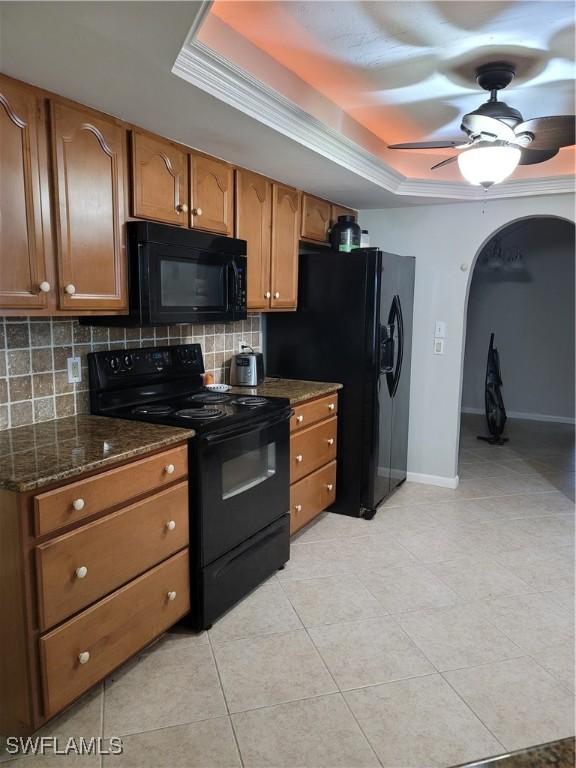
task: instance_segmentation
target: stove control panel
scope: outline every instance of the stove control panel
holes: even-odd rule
[[[90,370],[96,374],[100,383],[110,382],[113,387],[113,382],[118,380],[135,382],[139,379],[150,380],[161,375],[168,378],[180,378],[184,376],[198,375],[204,372],[202,350],[200,344],[187,344],[168,347],[153,347],[115,350],[93,353],[89,357]]]

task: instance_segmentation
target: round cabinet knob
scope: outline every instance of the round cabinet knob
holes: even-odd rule
[[[270,291],[267,291],[264,295],[266,299],[270,299],[271,298],[271,294]]]
[[[74,510],[79,511],[83,510],[85,506],[85,502],[83,498],[78,498],[74,500],[73,499],[72,505],[74,509]]]
[[[300,463],[303,461],[303,455],[299,454],[295,456],[297,462]]]
[[[335,405],[334,403],[330,403],[328,406],[328,408],[330,411],[334,411],[335,409]]]
[[[202,208],[198,208],[200,207],[196,208],[193,208],[192,210],[192,214],[195,216],[201,216],[203,212]]]
[[[280,293],[279,292],[275,292],[274,294],[274,298],[277,299],[281,298],[280,297]]]
[[[164,467],[165,474],[173,474],[175,470],[175,466],[173,464],[169,464]]]
[[[81,566],[76,569],[75,573],[77,578],[81,579],[85,578],[88,572],[88,571],[87,567],[83,566]]]
[[[78,658],[79,663],[83,665],[87,663],[90,659],[90,654],[88,651],[84,651],[79,653]]]
[[[298,415],[296,420],[297,420],[298,423],[302,423],[304,419],[304,417],[301,413],[300,415]]]
[[[167,594],[168,599],[169,601],[173,601],[175,600],[177,595],[176,591],[169,591]]]
[[[176,522],[173,520],[171,520],[167,522],[166,525],[167,530],[171,531],[175,530],[176,526]]]
[[[295,511],[297,512],[301,512],[302,508],[302,506],[301,504],[297,504],[296,506],[295,504]]]
[[[334,484],[330,483],[326,485],[328,491],[332,491],[334,486],[332,485]]]
[[[188,210],[188,205],[184,204],[178,204],[176,207],[176,211],[179,213],[186,213]]]
[[[51,290],[51,286],[49,282],[45,281],[44,281],[39,284],[39,290],[42,292],[47,293]]]
[[[328,437],[327,442],[330,446],[334,444],[334,438],[329,438]]]
[[[73,284],[69,284],[65,286],[65,292],[69,295],[74,295],[76,292],[76,288]]]

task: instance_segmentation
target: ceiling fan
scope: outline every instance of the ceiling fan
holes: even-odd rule
[[[508,86],[515,76],[515,68],[512,64],[503,62],[491,62],[478,67],[475,73],[477,83],[485,90],[490,92],[490,99],[474,111],[462,116],[461,130],[466,134],[467,141],[444,140],[389,145],[388,149],[457,149],[461,152],[432,166],[433,170],[457,161],[463,176],[471,183],[488,187],[505,179],[520,165],[530,165],[544,162],[555,156],[561,147],[575,144],[575,117],[571,115],[541,117],[524,120],[520,112],[497,99],[498,91]]]

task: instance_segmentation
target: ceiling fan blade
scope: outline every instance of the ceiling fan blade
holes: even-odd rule
[[[458,156],[454,156],[452,157],[444,160],[438,163],[431,167],[431,170],[434,170],[454,162],[458,160]]]
[[[534,135],[534,139],[529,145],[530,150],[549,150],[571,145],[575,144],[575,116],[569,115],[564,115],[560,116],[553,116],[534,118],[523,122],[515,127],[514,131],[517,136],[523,133],[529,132]]]
[[[470,113],[463,116],[461,127],[467,134],[476,135],[486,134],[491,135],[500,140],[507,141],[513,141],[515,138],[515,134],[512,128],[502,121],[495,118],[480,114]]]
[[[442,141],[437,141],[420,142],[393,144],[395,145],[388,145],[388,149],[433,149],[456,148],[462,145],[462,141],[454,141],[448,140]]]
[[[530,148],[528,149],[523,149],[520,157],[519,165],[530,165],[545,162],[558,154],[559,149],[535,150]]]

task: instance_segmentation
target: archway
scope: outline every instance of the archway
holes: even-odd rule
[[[572,462],[574,439],[574,223],[560,216],[533,216],[516,219],[500,227],[486,239],[476,253],[467,286],[462,369],[459,479],[516,477],[518,483],[508,482],[509,487],[521,486],[520,476],[533,477],[533,482],[525,482],[526,489],[540,487],[536,477],[540,471],[562,491],[573,497],[573,477],[559,470]],[[484,418],[484,380],[487,349],[491,331],[497,335],[495,341],[500,353],[504,386],[503,391],[512,442],[503,449],[476,442],[476,434],[487,434]],[[548,467],[538,458],[546,457]]]

